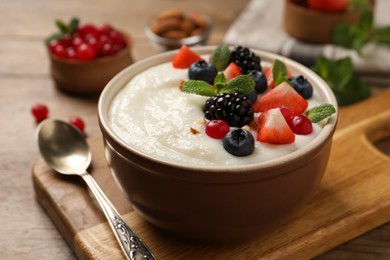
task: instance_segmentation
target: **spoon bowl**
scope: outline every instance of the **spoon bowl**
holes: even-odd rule
[[[59,173],[67,175],[77,175],[81,176],[88,186],[95,197],[98,203],[101,207],[115,236],[118,241],[126,259],[136,260],[137,259],[152,260],[156,258],[153,254],[143,242],[125,222],[97,184],[87,170],[91,162],[92,156],[89,146],[85,138],[80,131],[71,125],[63,121],[59,120],[46,119],[38,126],[37,133],[38,146],[43,158],[52,169]]]

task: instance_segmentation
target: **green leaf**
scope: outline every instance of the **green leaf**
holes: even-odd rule
[[[57,33],[53,34],[45,39],[46,46],[47,45],[52,41],[55,40],[57,40],[61,39],[64,35],[61,33]]]
[[[279,85],[279,84],[288,79],[288,72],[286,67],[284,63],[281,61],[277,59],[276,59],[273,64],[273,77],[275,86]]]
[[[347,48],[356,50],[357,52],[361,54],[361,51],[365,44],[371,40],[373,28],[373,15],[372,10],[366,9],[361,12],[358,24],[338,24],[332,28],[331,38],[333,43],[341,46]]]
[[[390,44],[390,25],[388,26],[387,26],[375,29],[373,35],[375,41],[379,43],[386,44]]]
[[[371,92],[369,86],[367,85],[353,74],[353,64],[350,58],[348,57],[334,61],[331,60],[324,57],[319,57],[316,62],[312,69],[321,77],[323,78],[332,90],[335,95],[339,105],[342,106],[352,104],[359,101],[364,99],[370,96]]]
[[[223,71],[226,67],[228,64],[230,60],[230,50],[228,46],[224,45],[219,45],[214,51],[210,59],[211,64],[212,64],[216,67],[218,71]]]
[[[217,93],[219,93],[221,89],[225,87],[226,82],[226,78],[223,72],[219,72],[221,73],[218,73],[214,80],[214,86],[216,89]]]
[[[361,80],[355,76],[351,78],[351,80],[342,88],[336,88],[332,89],[336,97],[337,101],[340,106],[344,106],[352,104],[358,102],[367,98],[371,96],[371,90],[369,86]]]
[[[336,112],[336,110],[333,105],[329,104],[323,104],[318,106],[317,106],[309,110],[307,113],[308,118],[314,123],[317,123],[330,116],[334,113]]]
[[[79,25],[79,19],[77,18],[72,18],[69,25],[70,33],[70,34],[74,35],[72,34],[76,33]]]
[[[219,93],[221,92],[224,93],[232,93],[237,92],[243,95],[246,95],[254,91],[255,85],[255,83],[251,76],[247,75],[240,75],[230,80],[226,83],[225,87],[221,89]]]
[[[66,34],[70,33],[70,27],[61,20],[56,20],[55,23],[57,27],[62,34]]]
[[[214,89],[211,85],[204,81],[200,80],[189,80],[185,82],[184,81],[183,87],[182,85],[181,91],[187,93],[200,95],[205,96],[213,96],[216,94]]]

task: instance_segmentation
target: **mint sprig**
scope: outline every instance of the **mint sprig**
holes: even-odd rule
[[[48,44],[53,40],[57,40],[62,38],[63,36],[67,35],[71,35],[75,34],[78,28],[79,24],[79,19],[77,18],[72,18],[68,24],[63,21],[64,20],[57,19],[55,22],[55,24],[58,30],[59,31],[51,35],[45,39],[45,43]]]
[[[288,81],[288,73],[286,65],[281,61],[277,59],[276,59],[273,64],[273,70],[272,70],[274,82],[275,86],[277,86],[281,83],[285,81]]]
[[[317,123],[329,117],[336,112],[336,110],[332,104],[322,104],[311,109],[307,112],[307,116],[313,123]]]
[[[219,45],[213,52],[210,58],[210,63],[214,65],[217,69],[218,71],[222,71],[226,68],[230,61],[230,50],[228,46],[224,45]]]
[[[232,93],[236,92],[241,94],[246,95],[254,91],[255,83],[251,76],[247,75],[240,75],[228,81],[227,81],[223,74],[224,73],[219,73],[215,79],[214,83],[214,87],[206,82],[199,80],[189,80],[184,82],[181,87],[181,91],[187,93],[191,94],[195,94],[209,97],[214,96],[220,93]]]
[[[354,75],[353,71],[354,71],[352,60],[348,57],[333,61],[322,56],[317,59],[315,64],[312,68],[317,74],[325,80],[335,95],[338,103],[340,106],[344,106],[352,104],[371,96],[371,91],[368,85]]]

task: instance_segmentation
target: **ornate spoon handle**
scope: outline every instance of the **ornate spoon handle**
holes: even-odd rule
[[[107,219],[109,224],[115,235],[119,243],[121,248],[127,259],[134,260],[142,259],[143,260],[154,260],[156,259],[152,252],[149,249],[143,242],[135,233],[125,222],[109,200],[108,199],[95,181],[91,175],[86,172],[81,175],[84,180],[87,184],[101,207]]]

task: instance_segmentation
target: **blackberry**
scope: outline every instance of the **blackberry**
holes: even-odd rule
[[[231,53],[231,62],[233,62],[237,64],[240,68],[242,73],[244,74],[248,74],[253,70],[261,71],[262,69],[260,62],[261,64],[261,59],[247,48],[239,45],[235,47]]]
[[[254,113],[252,107],[252,102],[247,96],[243,96],[237,93],[229,94],[225,93],[221,93],[216,96],[210,98],[206,100],[203,110],[205,114],[205,118],[209,120],[223,120],[227,122],[230,126],[237,127],[241,127],[248,124],[253,121]]]

